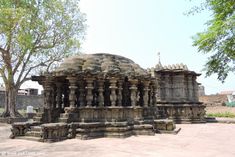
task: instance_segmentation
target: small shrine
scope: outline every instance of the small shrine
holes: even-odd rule
[[[177,123],[198,123],[205,122],[204,116],[205,114],[205,107],[202,102],[199,102],[198,89],[200,84],[196,82],[196,78],[201,75],[192,71],[188,70],[187,66],[181,63],[181,64],[162,66],[161,64],[157,64],[155,68],[152,68],[152,74],[155,79],[157,88],[156,105],[162,118],[168,118],[173,120]]]

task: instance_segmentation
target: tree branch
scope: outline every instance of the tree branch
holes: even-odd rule
[[[4,71],[5,71],[5,66],[2,66],[4,67],[0,68],[0,72],[1,76],[3,79],[5,86],[7,83],[7,78]]]
[[[23,72],[20,78],[19,76],[18,79],[16,83],[17,85],[22,84],[26,81],[25,80],[28,76],[28,75],[32,70],[41,66],[44,64],[48,63],[50,60],[46,60],[48,61],[42,62],[34,66],[30,67],[26,73],[25,74],[23,78],[24,79],[21,79],[23,74]]]
[[[32,54],[32,50],[28,55],[25,62],[23,62],[22,68],[18,78],[16,82],[17,85],[20,81],[24,72],[25,72],[25,69],[29,61]]]
[[[25,52],[21,52],[23,53],[19,53],[21,54],[18,58],[17,60],[19,61],[16,63],[16,65],[13,70],[13,74],[14,76],[17,71],[19,67],[22,63],[24,58],[27,53]],[[27,50],[26,49],[26,51],[27,51]]]
[[[17,86],[19,87],[25,82],[31,80],[31,78],[29,77],[27,77],[25,78],[18,83]]]
[[[26,66],[29,59],[30,59],[31,55],[34,51],[35,50],[35,46],[37,45],[41,38],[41,35],[37,33],[36,32],[37,36],[35,42],[33,43],[33,47],[29,53],[29,55],[26,60],[25,62],[26,64],[23,65],[24,68],[22,68],[23,72]],[[26,50],[22,53],[20,54],[23,54],[19,56],[18,61],[18,62],[15,67],[13,71],[13,74],[15,74],[19,67],[22,63],[24,58],[26,55],[28,50]]]
[[[6,53],[6,50],[0,47],[0,52],[1,50],[2,54]]]

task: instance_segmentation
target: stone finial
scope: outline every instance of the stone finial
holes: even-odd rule
[[[174,65],[176,66],[176,69],[181,69],[179,64]]]
[[[169,64],[166,69],[167,69],[171,70],[172,68],[171,64],[170,66]]]
[[[155,77],[155,70],[156,69],[152,68],[150,70],[151,77]]]
[[[184,68],[184,64],[182,62],[180,65],[180,69],[185,70]]]
[[[161,63],[160,56],[160,52],[157,53],[158,57],[158,64],[161,65],[163,65]]]
[[[187,65],[184,65],[184,70],[188,70],[188,69]]]
[[[163,67],[161,63],[160,56],[160,52],[157,53],[158,57],[158,63],[155,67],[156,70],[162,70],[163,68]]]

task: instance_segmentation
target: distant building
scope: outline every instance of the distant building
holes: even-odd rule
[[[26,89],[19,89],[17,93],[17,95],[38,95],[38,89],[32,88],[28,88]],[[2,85],[4,84],[0,84],[0,94],[3,94],[1,95],[5,94],[6,90],[4,86]]]
[[[206,95],[205,94],[205,87],[202,85],[200,85],[198,89],[198,93],[199,97],[202,96]]]
[[[28,95],[27,91],[24,90],[26,89],[19,89],[17,95]]]
[[[222,95],[226,95],[228,100],[228,103],[227,101],[226,106],[235,107],[235,91],[231,91],[233,90],[229,91],[223,91],[219,93]]]
[[[222,91],[218,94],[223,95],[232,95],[235,91],[233,90],[229,90],[231,91]]]
[[[27,92],[27,95],[38,95],[38,89],[32,88],[28,88],[24,90],[28,91]]]
[[[28,88],[26,89],[19,89],[18,91],[18,95],[38,95],[38,89],[32,88]]]
[[[199,100],[205,104],[207,106],[234,106],[235,108],[235,91],[220,91],[222,92],[212,95],[204,95],[203,97],[203,95],[199,97]]]
[[[228,101],[229,103],[234,102],[235,102],[235,93],[234,91],[231,95],[227,95]]]

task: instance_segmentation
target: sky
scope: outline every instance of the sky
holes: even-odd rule
[[[164,65],[182,63],[187,65],[190,70],[203,74],[198,78],[198,82],[205,86],[206,94],[214,94],[226,90],[235,90],[235,82],[234,84],[235,75],[231,73],[223,84],[217,80],[217,76],[215,75],[205,78],[205,71],[202,71],[206,62],[208,55],[198,53],[197,48],[192,46],[192,37],[198,32],[203,32],[206,28],[205,22],[211,18],[211,13],[207,11],[197,14],[188,16],[184,14],[194,6],[200,4],[201,0],[118,0],[80,0],[80,10],[86,14],[88,28],[86,33],[85,39],[82,43],[82,47],[81,52],[86,53],[109,53],[121,55],[131,59],[144,68],[150,68],[155,66],[158,61],[157,53],[160,52],[161,62]]]
[[[201,0],[120,0],[80,0],[80,8],[82,12],[86,14],[87,24],[86,36],[81,45],[81,53],[109,53],[121,55],[131,59],[144,68],[150,68],[155,66],[158,62],[158,57],[157,53],[160,52],[161,62],[164,65],[182,63],[187,65],[190,70],[203,74],[198,78],[198,82],[205,86],[205,90],[206,94],[214,94],[226,90],[235,90],[235,83],[233,82],[235,78],[235,74],[230,74],[224,84],[218,81],[216,75],[205,78],[205,72],[201,70],[206,62],[208,55],[202,54],[197,52],[197,48],[192,46],[192,37],[198,32],[200,32],[206,29],[205,23],[211,17],[211,13],[207,11],[198,14],[187,16],[184,14],[194,6],[200,4]],[[24,87],[33,86],[30,84],[25,84]]]

